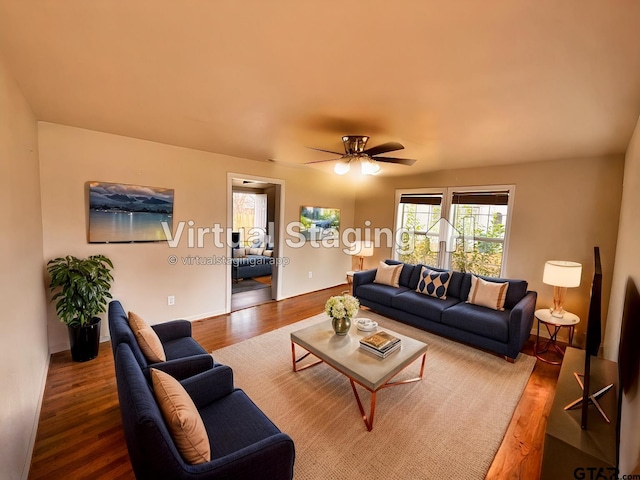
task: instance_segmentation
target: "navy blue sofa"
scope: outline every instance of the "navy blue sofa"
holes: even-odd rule
[[[232,259],[232,279],[236,281],[240,279],[250,278],[262,276],[271,276],[275,259],[272,257],[261,255],[248,255],[245,257]]]
[[[469,344],[505,356],[507,360],[513,362],[529,337],[533,323],[537,292],[527,291],[528,283],[524,280],[506,279],[481,276],[484,280],[498,282],[509,282],[505,303],[505,311],[499,311],[466,302],[471,286],[471,274],[454,271],[448,287],[447,298],[443,300],[416,292],[422,265],[403,264],[398,288],[374,283],[377,269],[369,270],[355,273],[353,279],[353,293],[359,300],[361,304],[381,314],[419,328]],[[401,262],[386,259],[387,264],[393,265]],[[445,271],[429,266],[432,271]]]
[[[220,366],[184,380],[180,382],[192,399],[201,416],[209,438],[211,451],[211,461],[196,465],[186,464],[178,451],[164,421],[151,388],[127,342],[117,345],[115,356],[116,379],[122,419],[128,451],[136,478],[140,480],[175,479],[238,479],[275,480],[292,478],[295,453],[293,440],[277,428],[249,398],[242,390],[234,388],[232,370],[226,366]]]
[[[156,368],[165,372],[180,380],[213,368],[215,364],[213,357],[203,349],[201,345],[192,337],[192,326],[190,322],[185,320],[176,320],[151,326],[158,336],[163,346],[167,360],[160,363],[149,363],[142,352],[128,322],[128,316],[119,301],[115,300],[109,303],[108,310],[108,318],[111,342],[111,346],[115,357],[117,346],[121,343],[128,343],[140,368],[147,377],[149,376],[149,368]]]

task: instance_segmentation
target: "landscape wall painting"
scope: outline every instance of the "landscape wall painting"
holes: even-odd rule
[[[167,241],[161,222],[166,222],[172,232],[172,224],[174,197],[174,189],[112,183],[88,181],[89,193],[89,231],[88,235],[90,243],[132,242],[146,242]]]
[[[302,206],[300,216],[301,229],[300,233],[304,236],[305,240],[316,240],[320,241],[324,239],[333,239],[338,238],[340,221],[340,210],[335,208],[314,207]]]

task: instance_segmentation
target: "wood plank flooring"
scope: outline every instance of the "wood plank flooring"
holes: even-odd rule
[[[73,363],[69,351],[54,354],[51,359],[31,465],[29,479],[74,479],[109,480],[134,478],[129,460],[120,418],[111,346],[108,342],[101,344],[98,358],[86,363]],[[544,431],[555,389],[559,368],[538,361],[512,419],[506,435],[487,476],[491,479],[514,479],[533,480],[539,477]],[[272,302],[220,316],[193,322],[193,337],[208,351],[224,347],[298,321],[321,312],[328,296],[339,294],[345,290],[345,285],[277,302]],[[525,353],[532,355],[533,338],[525,346]]]

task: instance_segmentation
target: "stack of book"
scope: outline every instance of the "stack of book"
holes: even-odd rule
[[[360,340],[360,348],[366,351],[374,354],[382,358],[384,358],[400,348],[401,344],[401,340],[398,338],[384,331],[380,331],[370,336],[364,338]]]

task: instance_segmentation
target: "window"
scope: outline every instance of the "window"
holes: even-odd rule
[[[233,192],[233,232],[240,232],[240,245],[251,245],[255,240],[265,241],[267,228],[267,195],[239,192]]]
[[[401,244],[407,247],[399,251],[399,259],[406,263],[426,263],[434,266],[438,264],[438,249],[440,234],[440,220],[442,213],[442,193],[411,193],[413,194],[401,194],[398,214],[399,222],[398,227],[402,229],[402,235]]]
[[[397,192],[397,227],[402,232],[396,252],[396,258],[407,263],[421,263],[437,267],[491,276],[501,276],[506,262],[506,250],[509,221],[509,211],[515,189],[512,185],[498,187],[425,189]]]

